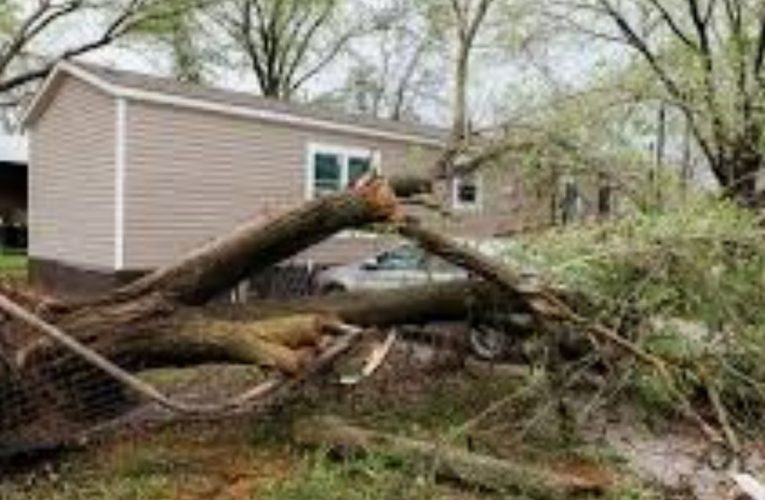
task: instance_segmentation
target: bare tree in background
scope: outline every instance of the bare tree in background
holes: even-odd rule
[[[45,77],[58,60],[74,57],[102,48],[121,38],[141,23],[146,22],[157,16],[165,15],[170,11],[163,0],[39,0],[31,1],[11,0],[0,3],[0,92],[6,93]],[[82,29],[82,21],[86,15],[98,19],[97,26],[92,26],[92,33]],[[51,40],[55,32],[55,43]]]
[[[337,58],[347,43],[357,32],[358,25],[349,26],[337,19],[341,3],[335,0],[223,0],[212,16],[244,56],[256,77],[263,95],[286,100],[291,99],[297,90]]]
[[[457,47],[456,54],[453,111],[452,139],[454,142],[461,141],[466,135],[468,131],[467,104],[467,89],[470,66],[470,56],[475,44],[481,26],[486,18],[488,11],[494,0],[451,0],[451,7],[455,25]]]
[[[580,20],[594,14],[600,18],[586,25],[586,29],[590,34],[625,45],[635,52],[652,76],[658,93],[653,95],[682,112],[688,121],[691,133],[702,151],[714,175],[726,194],[746,206],[762,206],[765,198],[758,190],[757,181],[765,163],[765,114],[763,106],[765,99],[765,4],[760,1],[736,0],[641,0],[628,2],[616,0],[592,0],[586,4],[576,4]]]
[[[146,50],[147,44],[151,49],[158,48],[169,56],[172,74],[176,80],[200,84],[204,83],[208,68],[211,63],[219,62],[222,58],[219,54],[225,50],[209,31],[204,19],[204,12],[218,2],[212,0],[163,0],[162,4],[165,10],[163,15],[155,15],[137,26],[126,40],[126,45],[139,51]]]
[[[373,12],[374,29],[349,45],[348,52],[349,67],[342,87],[329,92],[320,99],[350,111],[393,120],[421,121],[424,114],[434,106],[441,107],[445,104],[442,95],[447,83],[443,76],[445,67],[442,36],[428,17],[428,3],[421,0],[394,0]]]

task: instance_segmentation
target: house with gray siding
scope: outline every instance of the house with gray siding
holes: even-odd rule
[[[109,287],[126,278],[165,265],[201,244],[252,218],[268,219],[314,197],[341,190],[366,171],[375,169],[388,176],[427,168],[440,152],[446,136],[443,129],[341,114],[225,90],[217,90],[131,72],[118,71],[77,62],[62,62],[55,68],[27,110],[24,121],[29,139],[29,248],[31,280],[54,290],[86,283],[88,287]],[[444,186],[442,194],[463,217],[458,221],[441,221],[454,232],[488,236],[502,231],[517,203],[518,193],[512,192],[506,179],[488,174],[468,179],[458,179]],[[302,262],[329,265],[368,255],[386,244],[382,239],[356,233],[341,234],[296,258]]]

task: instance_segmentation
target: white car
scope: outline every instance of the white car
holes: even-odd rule
[[[330,268],[319,273],[316,278],[316,285],[321,293],[362,290],[376,290],[426,284],[432,282],[444,282],[468,278],[467,272],[437,257],[431,256],[413,244],[404,244],[385,251],[365,260]]]

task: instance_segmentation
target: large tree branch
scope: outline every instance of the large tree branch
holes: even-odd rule
[[[686,45],[694,50],[698,50],[698,45],[691,39],[689,35],[685,33],[676,20],[660,0],[650,0],[650,2],[659,12],[661,17],[670,29],[672,33]]]
[[[60,19],[78,10],[83,4],[82,0],[75,0],[62,5],[53,5],[47,1],[39,3],[37,9],[30,14],[26,20],[22,23],[9,43],[4,44],[0,61],[0,74],[4,74],[8,66],[23,50],[28,44],[50,25]]]
[[[669,74],[660,62],[658,58],[650,48],[647,41],[642,38],[632,26],[625,16],[621,13],[607,0],[598,0],[601,5],[631,46],[639,52],[657,75],[668,91],[674,98],[684,101],[686,97],[679,86]]]
[[[75,57],[109,45],[126,34],[134,27],[140,23],[152,19],[156,16],[162,16],[168,13],[162,12],[154,14],[142,11],[146,4],[143,0],[131,0],[114,19],[113,18],[97,38],[72,48],[66,49],[52,61],[39,68],[27,71],[0,81],[0,92],[5,92],[47,76],[58,61]]]
[[[765,60],[765,6],[762,7],[759,16],[759,24],[756,48],[754,54],[754,59],[753,70],[754,74],[760,81],[762,86],[761,74]]]
[[[343,35],[327,54],[314,67],[299,78],[295,77],[300,66],[304,61],[309,49],[319,30],[330,18],[336,6],[336,0],[329,0],[325,2],[323,9],[310,25],[302,36],[302,38],[295,47],[285,47],[285,50],[293,50],[292,59],[284,78],[290,92],[297,90],[300,86],[317,73],[330,61],[338,54],[340,50],[350,38],[350,31]]]

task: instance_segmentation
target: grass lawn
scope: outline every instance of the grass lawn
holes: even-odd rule
[[[27,258],[25,255],[17,254],[4,254],[0,253],[0,277],[23,277],[27,269]]]
[[[0,500],[78,500],[86,498],[107,498],[131,500],[219,499],[266,500],[455,500],[530,499],[520,494],[494,495],[477,489],[436,481],[431,464],[417,464],[373,454],[339,460],[322,450],[303,449],[290,440],[290,429],[298,417],[314,414],[337,414],[353,422],[393,433],[460,445],[454,430],[492,403],[518,389],[519,380],[492,376],[474,378],[454,371],[429,373],[401,362],[385,365],[375,376],[355,388],[331,387],[305,388],[302,397],[288,405],[252,419],[164,426],[146,434],[138,432],[114,436],[83,450],[61,457],[47,468],[3,477],[0,472]],[[504,458],[527,457],[535,462],[582,467],[586,464],[617,475],[619,464],[606,456],[578,449],[578,445],[564,445],[555,437],[548,437],[541,449],[512,442],[512,431],[504,430],[485,437],[477,434],[475,444],[478,452],[496,454]],[[652,493],[626,477],[611,494],[600,498],[604,500],[654,500]],[[516,410],[498,416],[489,427],[511,421]]]

